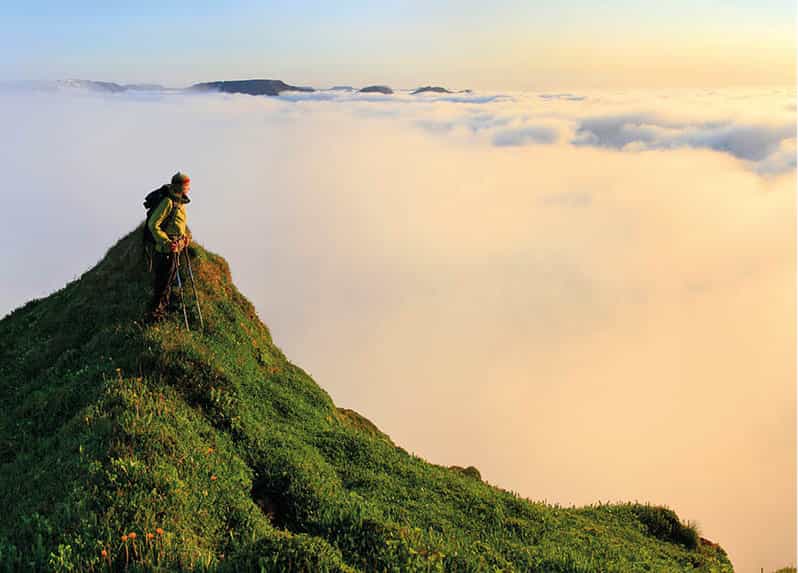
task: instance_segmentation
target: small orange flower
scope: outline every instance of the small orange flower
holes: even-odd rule
[[[123,534],[121,537],[121,541],[123,542],[127,542],[128,538],[128,536]]]
[[[104,548],[101,552],[101,556],[104,558],[107,557],[107,552]]]
[[[128,536],[131,540],[135,540],[137,536],[138,535],[134,532],[130,532],[128,535]]]
[[[161,528],[159,527],[155,530],[158,535],[162,535],[164,534],[164,530]]]
[[[215,450],[211,447],[208,447],[206,453],[208,454],[212,454],[214,451]]]
[[[149,540],[154,538],[154,535],[155,534],[147,532],[149,533],[146,533],[146,538]]]
[[[216,475],[212,475],[210,479],[212,480],[210,481],[215,481],[217,480],[217,476]]]

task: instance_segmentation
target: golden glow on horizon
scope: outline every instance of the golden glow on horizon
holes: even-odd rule
[[[474,86],[515,86],[519,89],[537,88],[544,89],[561,87],[596,88],[722,88],[752,86],[796,86],[796,45],[794,25],[786,25],[765,36],[758,30],[740,30],[732,37],[728,30],[708,28],[702,31],[686,31],[680,35],[659,33],[647,34],[643,31],[616,30],[600,36],[594,31],[587,36],[583,30],[557,31],[542,35],[527,36],[522,40],[498,37],[482,53],[470,55],[463,63],[463,70],[476,70]]]

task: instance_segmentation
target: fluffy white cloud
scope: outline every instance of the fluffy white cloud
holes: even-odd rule
[[[702,124],[680,123],[661,119],[652,114],[596,117],[581,120],[577,126],[573,143],[579,145],[588,145],[618,149],[673,149],[681,147],[706,148],[727,153],[741,159],[757,162],[770,159],[786,143],[795,141],[795,124],[785,122],[779,125],[753,125],[749,124],[708,122]],[[796,167],[794,162],[783,165],[785,171]]]
[[[500,131],[495,134],[493,138],[494,145],[501,146],[514,146],[523,145],[529,143],[556,143],[558,140],[558,134],[556,130],[552,128],[543,126],[526,126],[524,127]]]
[[[674,92],[605,94],[541,93],[429,95],[414,96],[401,91],[391,96],[334,92],[286,94],[279,99],[296,102],[324,101],[334,104],[350,104],[358,115],[408,118],[416,126],[439,135],[471,135],[497,146],[512,146],[552,144],[568,141],[575,145],[600,147],[629,152],[654,149],[701,148],[729,154],[742,161],[753,171],[765,175],[789,172],[795,169],[795,159],[790,159],[789,149],[795,144],[796,134],[793,94],[779,89],[755,92]]]

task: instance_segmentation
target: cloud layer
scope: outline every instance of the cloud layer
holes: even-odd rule
[[[769,158],[780,149],[783,143],[795,143],[795,126],[790,123],[771,125],[740,124],[730,120],[723,122],[706,122],[702,124],[680,123],[663,120],[652,114],[640,115],[603,116],[588,118],[579,122],[571,143],[623,150],[672,149],[683,147],[712,149],[751,162],[761,162]],[[796,168],[794,163],[784,169]]]
[[[574,93],[434,95],[410,95],[401,92],[392,96],[364,96],[356,93],[320,92],[309,94],[284,94],[280,99],[297,102],[322,101],[352,104],[369,103],[377,105],[360,113],[413,117],[415,125],[439,135],[461,133],[478,134],[495,146],[514,146],[565,143],[627,151],[688,148],[706,149],[728,154],[744,162],[748,168],[765,175],[789,172],[796,168],[795,155],[796,127],[792,91],[775,89],[744,92],[655,93],[635,93],[578,95]],[[465,104],[447,107],[447,103]],[[406,104],[411,110],[400,110]],[[601,113],[611,109],[613,113]]]
[[[738,570],[782,567],[795,553],[795,134],[790,92],[764,91],[587,93],[555,98],[533,93],[362,97],[319,94],[274,98],[226,95],[144,94],[117,96],[73,92],[0,94],[0,117],[7,136],[0,141],[0,164],[8,190],[4,203],[10,216],[0,232],[0,251],[9,277],[0,293],[0,313],[57,289],[97,261],[117,238],[141,221],[143,196],[180,169],[192,174],[194,198],[188,216],[197,240],[229,259],[237,285],[252,300],[288,357],[308,370],[340,405],[361,411],[402,445],[438,464],[477,465],[487,480],[535,499],[581,504],[604,500],[635,500],[668,504],[727,549]]]

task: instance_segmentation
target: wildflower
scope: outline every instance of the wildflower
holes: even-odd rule
[[[164,534],[164,530],[162,528],[158,527],[155,531],[159,536]]]
[[[206,454],[207,453],[208,454],[212,454],[214,451],[215,450],[211,447],[209,447],[208,446]]]
[[[137,536],[138,535],[134,532],[130,532],[128,535],[128,536],[131,540],[135,540]]]
[[[101,552],[101,555],[104,559],[108,555],[106,550],[104,548]]]
[[[149,532],[147,534],[146,532],[146,537],[149,541],[150,540],[154,538],[154,534]]]
[[[216,475],[212,475],[210,479],[212,480],[210,481],[215,481],[217,480],[217,476]]]
[[[128,536],[123,534],[121,537],[121,541],[125,543],[127,542],[128,538]]]

